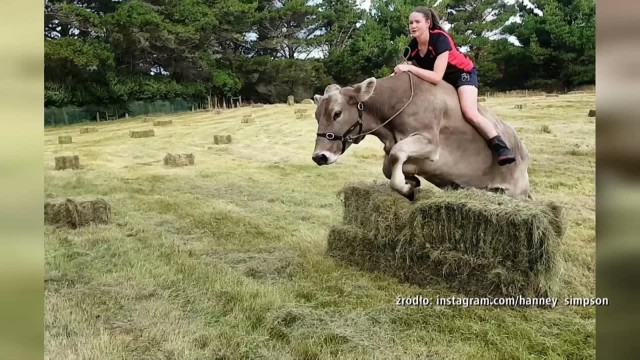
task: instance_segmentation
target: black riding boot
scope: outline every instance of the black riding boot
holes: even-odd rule
[[[515,162],[516,160],[515,156],[506,144],[500,135],[498,135],[488,141],[490,149],[497,155],[497,161],[499,166],[503,166]]]

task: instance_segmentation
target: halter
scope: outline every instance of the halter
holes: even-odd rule
[[[356,122],[343,133],[343,135],[336,135],[333,133],[317,133],[317,137],[323,137],[331,141],[342,141],[342,147],[341,156],[346,150],[347,146],[347,142],[357,144],[364,139],[365,136],[374,132],[381,127],[383,127],[403,111],[409,104],[412,100],[414,95],[414,90],[412,74],[407,72],[409,76],[411,89],[411,96],[408,102],[396,113],[382,124],[372,130],[362,133],[363,124],[362,113],[363,115],[364,106],[362,102],[358,102],[357,106],[358,114],[358,118]],[[349,135],[357,126],[359,132],[355,135]],[[355,141],[361,137],[362,139]]]

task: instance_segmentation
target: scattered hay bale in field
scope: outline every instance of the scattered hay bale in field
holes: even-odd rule
[[[296,105],[295,104],[294,96],[293,95],[289,95],[287,98],[287,105],[292,106]]]
[[[264,104],[252,104],[251,107],[254,108],[260,108],[264,107]]]
[[[548,125],[545,124],[540,126],[540,131],[543,133],[552,133],[552,131]]]
[[[96,127],[83,127],[85,128],[80,128],[80,134],[93,133],[98,132],[98,128]]]
[[[486,98],[482,97],[480,97],[476,100],[479,102],[485,102],[486,100]]]
[[[250,115],[246,115],[242,117],[241,123],[246,124],[255,123],[255,119]]]
[[[72,142],[72,137],[70,136],[59,136],[58,139],[58,144],[71,144]]]
[[[588,115],[588,117],[596,117],[596,110],[591,110],[593,109],[589,110]]]
[[[314,103],[314,101],[310,99],[306,98],[308,99],[303,99],[301,102],[301,104],[309,104],[313,105]]]
[[[157,121],[153,121],[153,125],[156,126],[165,126],[170,125],[172,124],[172,120],[155,120]]]
[[[515,107],[515,109],[522,109],[526,107],[526,104],[516,104]]]
[[[546,94],[546,97],[559,97],[559,95],[557,94]]]
[[[185,166],[194,165],[194,155],[190,153],[188,154],[175,154],[167,153],[164,158],[164,165],[168,166],[179,167]]]
[[[218,145],[223,144],[229,144],[232,142],[232,138],[231,135],[214,135],[213,142],[214,140],[214,144]]]
[[[308,109],[295,109],[294,112],[294,114],[306,114],[308,111]]]
[[[59,156],[55,157],[55,170],[75,169],[79,169],[80,168],[79,157],[78,155],[73,155],[71,156]]]
[[[68,198],[66,200],[58,201],[45,202],[44,207],[44,213],[45,223],[60,227],[68,227],[74,229],[91,224],[109,224],[111,219],[111,206],[105,200],[100,198],[88,201],[80,201]]]
[[[141,138],[154,137],[155,135],[155,133],[153,129],[149,129],[151,130],[134,131],[130,131],[129,134],[131,138]]]
[[[333,227],[329,233],[327,253],[334,258],[369,271],[378,271],[417,285],[448,284],[468,294],[489,295],[521,295],[538,296],[545,295],[557,289],[558,251],[566,229],[563,211],[557,204],[518,200],[502,195],[480,190],[418,191],[418,201],[412,203],[389,189],[388,185],[351,184],[343,188],[344,202],[343,224]]]

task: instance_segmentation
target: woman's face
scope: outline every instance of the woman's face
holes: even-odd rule
[[[417,12],[412,12],[409,18],[409,28],[411,35],[415,38],[419,38],[428,33],[428,29],[431,21],[426,20],[424,14]]]

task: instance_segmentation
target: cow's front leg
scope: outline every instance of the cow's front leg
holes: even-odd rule
[[[416,134],[405,139],[397,143],[392,149],[389,155],[389,159],[391,163],[391,177],[390,185],[393,190],[413,201],[415,197],[415,189],[405,181],[405,175],[403,171],[403,167],[409,158],[425,159],[430,161],[434,161],[438,160],[439,154],[439,149],[438,142],[429,136],[424,134]]]

